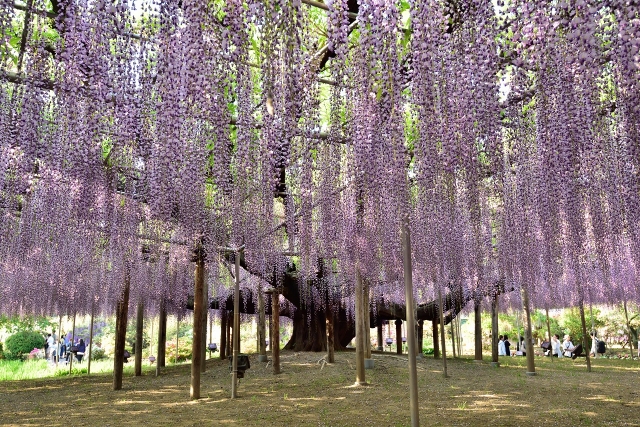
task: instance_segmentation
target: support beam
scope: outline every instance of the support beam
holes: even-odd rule
[[[402,345],[403,347],[402,336],[402,322],[399,318],[395,320],[396,332],[396,353],[398,354],[402,354],[403,350]]]
[[[114,390],[122,390],[122,385],[123,369],[126,333],[130,287],[130,273],[127,266],[127,271],[125,272],[124,287],[116,308],[116,334],[115,339],[114,362],[113,387]]]
[[[240,277],[240,255],[243,249],[243,246],[235,251],[235,278],[234,301],[233,337],[233,349],[232,372],[231,399],[237,398],[238,366],[238,357],[240,349],[240,293],[239,289]]]
[[[330,306],[329,302],[326,302],[325,313],[326,324],[327,346],[327,363],[335,363],[335,356],[334,351],[335,347],[334,328],[334,320],[333,313]]]
[[[424,320],[419,320],[417,323],[417,348],[416,355],[419,355],[418,356],[422,355],[424,339]]]
[[[434,355],[434,359],[436,359],[440,358],[440,352],[439,337],[438,328],[439,318],[437,319],[434,318],[432,321],[432,331],[433,343]]]
[[[258,292],[258,334],[258,360],[261,362],[267,362],[266,345],[266,326],[265,305],[263,289],[259,285]]]
[[[90,323],[90,334],[88,351],[87,364],[87,375],[90,375],[91,371],[92,350],[93,340],[94,327],[95,309],[95,301],[92,301],[92,305]],[[59,352],[59,346],[58,348],[58,354]]]
[[[136,327],[135,350],[134,354],[135,362],[135,366],[134,368],[135,376],[142,376],[142,348],[143,338],[144,308],[142,302],[137,303],[136,322]]]
[[[525,333],[526,350],[527,370],[526,375],[531,376],[535,376],[536,374],[535,370],[534,347],[533,349],[532,330],[529,299],[528,295],[528,291],[526,286],[522,286],[521,290],[525,314],[526,318]]]
[[[207,331],[208,317],[207,319],[209,303],[208,289],[206,277],[202,279],[204,280],[202,301],[203,306],[201,323],[202,321],[201,348],[201,374],[206,372],[207,341]],[[206,276],[206,271],[204,273]]]
[[[405,294],[407,340],[408,346],[408,354],[410,393],[410,403],[411,427],[419,427],[418,385],[417,380],[416,351],[416,342],[415,329],[413,288],[412,277],[411,251],[410,233],[406,217],[403,222],[402,235],[402,242]]]
[[[443,304],[442,291],[440,287],[438,287],[438,292],[439,308],[438,306],[440,317],[440,334],[442,350],[443,369],[443,373],[444,379],[448,377],[447,367],[446,346],[445,332]]]
[[[196,251],[196,265],[194,277],[194,285],[195,289],[194,296],[193,328],[192,351],[190,397],[193,401],[200,398],[200,383],[202,348],[203,336],[202,323],[203,313],[206,309],[204,305],[205,272],[203,248],[199,247]]]
[[[272,339],[270,343],[272,350],[272,354],[273,374],[281,374],[279,351],[280,353],[280,345],[279,322],[279,294],[277,290],[274,290],[272,294],[272,322],[271,328],[272,332]]]
[[[166,366],[166,347],[167,319],[167,315],[165,303],[163,299],[160,305],[159,322],[158,343],[157,350],[156,371],[156,375],[160,374],[159,373],[159,369]]]
[[[382,319],[377,319],[377,351],[383,351],[384,349],[383,330]]]
[[[363,282],[359,266],[356,266],[355,296],[356,336],[356,385],[366,385],[365,368],[365,323],[364,318],[365,314],[364,305]],[[368,317],[368,310],[366,314]]]
[[[474,359],[477,361],[483,361],[482,352],[482,331],[481,308],[481,301],[477,298],[474,302],[474,351]]]
[[[227,314],[226,310],[221,310],[220,313],[221,324],[220,331],[220,346],[219,351],[220,355],[220,359],[224,360],[226,358],[227,350]]]
[[[498,296],[497,294],[493,296],[491,308],[492,342],[492,362],[493,366],[499,366],[499,356],[498,352],[499,340],[498,317]]]

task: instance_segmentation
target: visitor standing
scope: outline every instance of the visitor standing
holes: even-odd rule
[[[48,334],[48,336],[46,342],[46,346],[45,350],[46,352],[47,358],[53,360],[54,356],[55,353],[52,353],[53,348],[55,341],[51,334]]]
[[[77,351],[76,355],[78,362],[81,362],[86,350],[86,346],[83,340],[84,339],[80,339],[79,343],[77,347]]]
[[[510,356],[511,355],[510,350],[510,345],[511,345],[509,341],[508,342],[508,337],[505,333],[504,337],[504,341],[505,351],[506,356]]]
[[[504,340],[504,336],[502,335],[499,336],[498,349],[498,355],[501,356],[506,356],[506,352]]]

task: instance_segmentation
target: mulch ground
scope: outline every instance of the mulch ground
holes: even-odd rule
[[[209,360],[207,372],[202,375],[201,400],[189,400],[190,369],[188,365],[169,367],[158,377],[150,370],[140,377],[125,377],[123,391],[112,391],[112,376],[98,375],[55,378],[43,380],[0,382],[0,426],[44,425],[49,426],[206,426],[405,426],[410,424],[407,358],[390,353],[373,355],[375,368],[366,371],[368,386],[355,387],[355,353],[337,352],[335,364],[324,364],[321,353],[283,352],[281,356],[282,374],[273,376],[271,365],[258,363],[256,355],[251,355],[251,368],[240,382],[238,399],[230,399],[230,375],[227,361]],[[492,367],[486,356],[484,363],[465,358],[448,360],[449,379],[443,377],[441,360],[427,358],[418,360],[420,426],[468,426],[577,425],[640,426],[640,361],[592,359],[593,371],[587,373],[585,360],[536,358],[536,376],[526,376],[525,358],[502,358],[500,368]]]

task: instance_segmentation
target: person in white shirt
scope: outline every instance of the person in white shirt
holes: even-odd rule
[[[575,350],[575,346],[573,344],[571,340],[571,336],[569,335],[565,335],[564,339],[563,346],[564,355],[567,357],[571,357],[574,350]]]
[[[54,354],[53,351],[52,353],[55,342],[55,341],[51,334],[48,334],[47,343],[47,358],[53,360],[52,354],[53,355]]]
[[[498,350],[498,355],[501,356],[506,356],[506,349],[503,335],[499,335]]]
[[[551,342],[552,346],[552,355],[556,357],[561,358],[563,357],[562,346],[562,345],[559,339],[559,335],[555,334],[552,338]]]

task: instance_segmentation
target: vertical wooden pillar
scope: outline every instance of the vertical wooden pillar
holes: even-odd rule
[[[365,367],[368,368],[373,367],[373,363],[371,350],[370,315],[370,303],[369,286],[368,281],[365,281],[363,288],[363,311],[364,319],[363,317],[364,324],[363,329],[364,327],[365,354],[365,358],[368,362],[365,362]]]
[[[233,349],[232,372],[231,398],[237,398],[238,361],[238,356],[240,352],[240,312],[239,314],[240,307],[239,303],[240,295],[239,291],[240,273],[240,250],[235,251],[235,277],[234,300],[233,336]]]
[[[207,337],[207,330],[208,320],[207,316],[208,312],[208,298],[208,289],[206,277],[206,268],[203,273],[203,282],[202,309],[202,316],[201,323],[202,321],[201,348],[201,364],[200,368],[202,374],[206,372]]]
[[[233,343],[231,339],[231,330],[233,319],[231,310],[226,312],[227,317],[226,328],[226,332],[227,338],[226,336],[227,345],[225,357],[227,360],[231,355],[233,347]]]
[[[417,325],[418,325],[417,330],[417,355],[421,355],[422,354],[424,338],[424,320],[418,320]]]
[[[192,349],[191,378],[190,398],[193,400],[200,398],[200,381],[202,348],[201,350],[203,332],[202,327],[204,292],[204,257],[201,248],[197,248],[194,284],[195,289],[194,296],[193,330]]]
[[[395,320],[396,332],[396,340],[397,348],[396,350],[397,354],[402,354],[403,350],[402,333],[402,322],[399,318]]]
[[[443,370],[443,375],[446,379],[448,376],[447,368],[446,347],[445,331],[444,316],[444,308],[442,296],[442,292],[440,287],[438,287],[439,308],[440,324],[440,334],[442,350]]]
[[[492,338],[492,364],[495,366],[499,366],[498,348],[499,344],[498,314],[498,294],[493,297],[491,308],[491,318],[492,332],[491,331]]]
[[[536,376],[535,367],[534,350],[533,346],[531,320],[528,293],[526,286],[522,286],[521,290],[523,299],[524,309],[526,317],[526,323],[525,336],[526,348],[527,370],[526,375],[531,376]]]
[[[452,346],[452,354],[453,358],[456,358],[456,344],[455,339],[456,335],[454,329],[454,327],[455,319],[452,319],[449,325],[450,327],[451,338]]]
[[[383,351],[384,349],[383,330],[382,319],[378,318],[377,321],[377,350],[379,351]]]
[[[179,363],[178,362],[179,354],[179,317],[180,316],[176,315],[176,340],[175,359],[175,364]]]
[[[275,289],[272,294],[272,323],[271,327],[272,333],[272,341],[269,342],[272,348],[273,373],[278,375],[281,371],[280,366],[280,360],[279,356],[280,346],[279,321],[279,294]]]
[[[258,360],[261,362],[267,362],[266,347],[266,322],[265,309],[264,294],[261,286],[258,289],[258,334]]]
[[[130,274],[128,270],[125,273],[125,281],[123,291],[116,308],[116,331],[114,357],[114,367],[113,390],[122,390],[122,383],[125,343],[127,324],[128,310],[130,287]]]
[[[72,333],[71,346],[75,346],[75,327],[76,315],[75,311],[73,315],[72,328]],[[72,370],[73,360],[76,357],[73,353],[69,358],[69,371],[71,374]]]
[[[226,310],[221,310],[220,313],[221,326],[220,329],[220,347],[219,351],[220,355],[220,359],[225,359],[227,350],[227,315]]]
[[[590,346],[588,344],[588,340],[589,334],[587,334],[585,317],[584,310],[584,300],[582,296],[580,297],[579,306],[580,313],[583,338],[583,350],[586,354],[586,359],[587,371],[591,372],[590,350]],[[528,342],[527,347],[527,357],[529,356],[529,352],[533,353],[530,348],[530,344]],[[632,349],[631,338],[629,335],[630,344]]]
[[[95,301],[93,301],[92,304],[90,324],[90,335],[88,352],[87,367],[87,375],[90,375],[91,365],[92,353],[93,335],[94,327],[95,305]],[[59,352],[59,346],[58,348],[58,354]]]
[[[141,376],[142,353],[143,333],[143,325],[144,321],[143,317],[144,313],[143,303],[139,302],[137,305],[136,320],[136,329],[135,348],[135,352],[134,356],[135,360],[135,366],[134,368],[135,376]]]
[[[158,342],[157,349],[156,372],[157,375],[159,372],[159,368],[166,367],[166,343],[167,321],[167,315],[166,308],[164,300],[162,300],[160,305],[159,322]]]
[[[481,310],[481,300],[475,298],[474,303],[474,326],[475,360],[479,361],[483,361],[482,350],[482,333]]]
[[[439,318],[434,318],[432,321],[432,329],[433,343],[434,355],[434,359],[436,359],[440,358],[440,354],[439,337],[438,328]]]
[[[355,298],[356,334],[356,385],[366,385],[365,368],[365,334],[364,305],[363,282],[359,267],[356,267]]]

